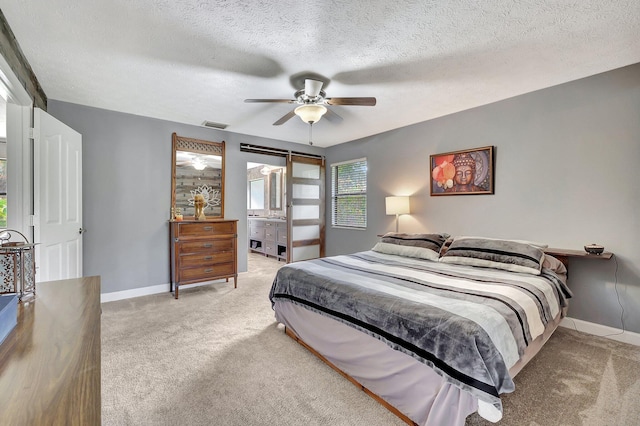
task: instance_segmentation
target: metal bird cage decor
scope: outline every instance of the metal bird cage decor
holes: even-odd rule
[[[18,295],[19,300],[28,297],[35,296],[36,287],[35,282],[35,243],[30,243],[24,235],[18,231],[9,229],[0,230],[0,294],[14,293]],[[11,240],[15,235],[19,236],[21,240],[15,242]]]

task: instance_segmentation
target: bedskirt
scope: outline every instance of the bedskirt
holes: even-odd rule
[[[282,300],[276,300],[274,306],[276,320],[282,324],[331,363],[419,425],[425,426],[456,425],[462,426],[469,415],[477,411],[485,419],[495,422],[501,419],[502,413],[492,405],[479,400],[470,393],[453,385],[427,365],[402,352],[393,349],[378,339],[339,322],[298,305]],[[531,343],[522,357],[509,371],[513,378],[540,349],[556,328],[564,314],[564,309],[546,328],[544,333]]]

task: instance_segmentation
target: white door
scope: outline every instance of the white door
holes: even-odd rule
[[[39,243],[36,247],[36,263],[37,267],[36,282],[82,277],[82,135],[40,109],[36,108],[34,112],[34,242]]]
[[[325,226],[324,189],[325,173],[324,160],[293,155],[289,155],[287,163],[287,202],[289,209],[287,216],[288,220],[288,245],[287,250],[289,262],[311,259],[320,257],[324,257],[324,238]]]

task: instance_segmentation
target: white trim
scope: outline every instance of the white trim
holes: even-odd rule
[[[356,159],[339,162],[330,164],[330,167],[333,167],[342,165],[347,164],[364,161],[366,162],[367,161],[367,157],[363,157],[363,158]]]
[[[101,294],[101,303],[103,303],[120,300],[163,293],[168,293],[170,292],[170,283],[144,287]],[[187,288],[191,288],[210,284],[218,282],[221,283],[225,283],[226,279],[221,279],[219,280],[208,281],[199,283],[189,284]],[[172,298],[173,294],[169,294]]]
[[[163,284],[133,289],[106,293],[101,294],[101,303],[109,302],[137,297],[150,295],[167,292],[168,293],[170,289],[170,285],[168,282],[167,284]]]
[[[582,320],[566,317],[561,321],[560,326],[600,337],[605,337],[609,339],[638,346],[640,346],[640,334],[603,325],[589,322]]]
[[[7,192],[8,201],[7,206],[7,227],[18,230],[32,239],[29,216],[32,212],[32,193],[31,189],[32,183],[32,151],[29,136],[29,130],[31,118],[31,108],[27,106],[22,106],[8,102],[6,111],[7,115],[7,136],[8,140],[7,147],[7,169],[8,173]]]
[[[2,84],[8,96],[7,102],[12,102],[24,106],[28,106],[32,104],[32,100],[28,92],[23,86],[4,57],[0,54],[0,84]]]
[[[350,227],[339,225],[332,225],[332,228],[335,229],[354,230],[363,231],[367,231],[367,227]]]
[[[0,85],[7,96],[7,111],[6,124],[7,136],[8,180],[7,195],[8,199],[7,210],[8,227],[20,231],[30,239],[33,240],[32,230],[30,222],[30,217],[32,209],[32,193],[31,189],[32,181],[32,172],[31,143],[29,139],[29,128],[31,124],[31,116],[32,102],[31,98],[3,56],[0,54]]]

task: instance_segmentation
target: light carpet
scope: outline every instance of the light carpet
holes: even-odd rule
[[[404,425],[399,419],[287,336],[276,321],[267,296],[276,271],[283,263],[251,253],[248,272],[240,275],[237,289],[233,289],[233,282],[181,288],[180,299],[176,300],[168,293],[106,303],[102,305],[102,425]],[[560,328],[536,357],[516,378],[516,392],[503,396],[504,416],[501,425],[638,425],[640,417],[640,351],[637,347]],[[475,413],[467,421],[467,425],[490,425]]]

